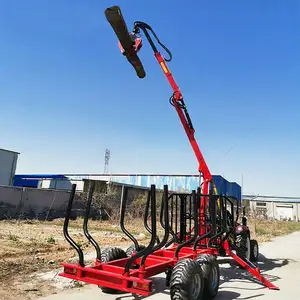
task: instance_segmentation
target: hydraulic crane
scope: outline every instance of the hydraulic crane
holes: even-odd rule
[[[142,47],[141,30],[149,43],[158,62],[173,90],[170,102],[175,108],[199,163],[198,169],[201,180],[198,190],[191,193],[169,193],[167,184],[164,187],[160,215],[160,225],[165,230],[161,241],[158,237],[157,232],[156,209],[156,190],[155,185],[151,185],[145,207],[144,222],[145,229],[151,234],[151,239],[147,247],[142,247],[133,236],[126,229],[124,223],[128,188],[124,187],[122,193],[120,217],[120,226],[123,232],[132,242],[134,247],[128,248],[126,252],[122,249],[117,247],[101,250],[99,246],[89,233],[87,226],[92,199],[94,183],[89,193],[83,228],[86,237],[96,249],[97,257],[94,266],[85,266],[83,253],[80,247],[70,236],[68,232],[68,225],[76,187],[73,184],[64,225],[64,234],[67,240],[77,252],[79,257],[79,265],[64,263],[64,271],[59,275],[71,279],[99,285],[104,293],[114,293],[120,291],[147,296],[153,293],[151,276],[166,272],[166,285],[170,287],[170,295],[172,300],[193,300],[212,299],[217,295],[219,286],[219,266],[216,259],[218,255],[227,255],[232,257],[239,265],[247,270],[269,289],[279,289],[262,275],[258,266],[254,264],[258,259],[258,245],[256,240],[250,240],[250,232],[244,217],[241,224],[238,223],[238,209],[234,220],[234,203],[230,198],[217,191],[216,186],[195,138],[195,131],[181,92],[166,62],[171,62],[172,56],[168,48],[163,45],[149,25],[139,21],[134,23],[133,30],[129,33],[119,6],[113,6],[105,10],[105,16],[118,37],[120,50],[134,68],[139,78],[144,78],[146,74],[143,66],[137,54]],[[154,36],[158,44],[169,54],[169,58],[164,58],[156,47],[150,33]],[[148,219],[151,209],[151,228],[148,223]],[[228,215],[228,206],[230,206],[230,215]]]
[[[217,190],[213,180],[212,176],[201,151],[195,138],[195,130],[193,125],[181,92],[169,68],[166,63],[172,61],[172,56],[171,52],[159,39],[152,28],[146,23],[139,21],[135,22],[134,25],[133,30],[129,33],[121,12],[117,6],[108,8],[105,13],[108,21],[111,25],[117,36],[119,41],[118,44],[121,51],[134,68],[138,77],[142,79],[146,76],[144,68],[137,54],[141,49],[143,44],[140,32],[142,30],[153,51],[155,57],[166,77],[173,91],[173,93],[170,99],[170,104],[174,106],[194,152],[198,163],[198,167],[201,189],[203,194],[207,194],[211,188],[217,195]],[[200,216],[199,229],[201,235],[205,233],[204,219],[205,215],[205,200],[202,196],[200,208]],[[158,50],[149,33],[150,31],[160,46],[165,50],[169,57],[165,59]]]

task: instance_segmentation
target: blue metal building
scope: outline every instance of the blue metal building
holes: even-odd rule
[[[40,187],[43,180],[49,180],[55,183],[58,180],[68,180],[68,177],[58,174],[18,174],[20,175],[15,175],[14,178],[13,184],[14,186],[25,187],[39,188]]]
[[[199,175],[188,175],[180,174],[176,175],[164,174],[113,174],[109,175],[101,174],[55,174],[21,175],[15,175],[14,185],[17,186],[38,187],[42,187],[42,181],[50,181],[49,188],[65,187],[69,189],[71,185],[62,184],[67,182],[71,183],[73,182],[77,183],[85,179],[108,181],[127,184],[135,186],[148,187],[152,184],[155,184],[158,189],[163,189],[163,185],[168,185],[169,190],[181,192],[190,192],[197,189],[199,185]],[[241,192],[241,187],[235,182],[230,182],[221,176],[219,175],[213,175],[213,179],[215,183],[219,193],[235,198],[240,201],[242,197]]]

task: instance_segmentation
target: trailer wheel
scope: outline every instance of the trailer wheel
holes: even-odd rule
[[[126,252],[120,248],[115,247],[113,248],[105,248],[101,253],[101,262],[105,262],[103,263],[109,262],[127,257]],[[122,293],[121,291],[105,287],[98,286],[101,288],[101,289],[103,293],[114,294]]]
[[[250,243],[251,254],[250,258],[252,260],[250,261],[257,262],[259,254],[259,249],[258,242],[255,240],[251,240]]]
[[[127,248],[126,253],[127,257],[130,257],[134,254],[136,250],[134,245],[131,245],[131,246]],[[140,251],[146,248],[144,245],[139,245],[139,250],[137,251]]]
[[[249,234],[244,233],[237,236],[236,241],[236,252],[239,257],[243,259],[245,259],[245,257],[248,261],[250,260],[251,252],[250,238]]]
[[[205,299],[213,299],[218,293],[220,278],[220,274],[219,265],[217,261],[215,256],[210,254],[201,254],[197,256],[196,261],[201,267],[203,273],[204,281],[204,293]]]
[[[170,290],[171,300],[201,300],[203,293],[203,277],[202,270],[199,264],[195,261],[191,259],[183,259],[178,261],[173,270],[171,275],[170,282]]]

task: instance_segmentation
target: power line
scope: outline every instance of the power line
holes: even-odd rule
[[[239,145],[239,142],[246,137],[256,129],[260,127],[262,124],[258,125],[256,125],[251,127],[248,131],[238,138],[237,139],[236,143],[231,146],[224,154],[223,157],[224,157],[234,148]],[[281,104],[284,104],[284,99],[282,99],[277,102],[278,103],[273,103],[273,110],[276,106],[276,108],[279,108]],[[271,115],[271,113],[267,114],[268,113],[264,113],[263,117],[259,118],[264,121],[264,122],[268,120],[268,119]]]

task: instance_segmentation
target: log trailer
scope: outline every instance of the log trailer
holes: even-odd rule
[[[119,6],[113,6],[105,9],[105,15],[117,37],[120,50],[133,67],[139,78],[144,78],[146,74],[143,66],[137,54],[142,47],[142,41],[141,32],[143,32],[153,51],[156,59],[167,79],[173,91],[170,102],[174,107],[183,126],[199,164],[198,168],[200,181],[199,187],[190,193],[170,192],[167,185],[164,186],[160,205],[159,220],[157,220],[157,200],[156,185],[151,185],[145,207],[144,220],[144,226],[151,236],[148,246],[140,245],[137,240],[125,227],[125,216],[128,191],[128,187],[124,186],[122,190],[120,213],[120,226],[124,234],[132,241],[132,245],[126,251],[118,247],[101,249],[99,245],[88,232],[88,222],[95,184],[92,182],[88,195],[87,203],[83,226],[83,230],[86,237],[96,250],[96,259],[93,265],[85,265],[83,250],[71,237],[68,232],[68,228],[76,186],[72,186],[63,229],[65,238],[77,252],[79,259],[78,264],[62,263],[63,271],[59,275],[74,280],[97,285],[105,293],[116,293],[123,292],[144,296],[148,296],[155,292],[151,277],[162,273],[166,274],[166,285],[170,290],[170,296],[172,300],[192,300],[213,299],[218,293],[220,278],[220,272],[217,256],[230,256],[244,269],[248,271],[262,284],[271,289],[280,289],[262,275],[259,268],[255,263],[258,259],[258,245],[256,240],[250,239],[250,231],[247,225],[247,219],[244,212],[239,224],[239,205],[235,207],[233,199],[219,192],[194,136],[195,131],[181,92],[173,77],[167,64],[172,59],[172,55],[168,48],[163,45],[153,30],[148,24],[138,21],[134,23],[133,30],[129,32]],[[151,37],[150,33],[170,57],[164,58],[160,53]],[[162,227],[164,234],[161,240],[157,233],[157,222]]]

